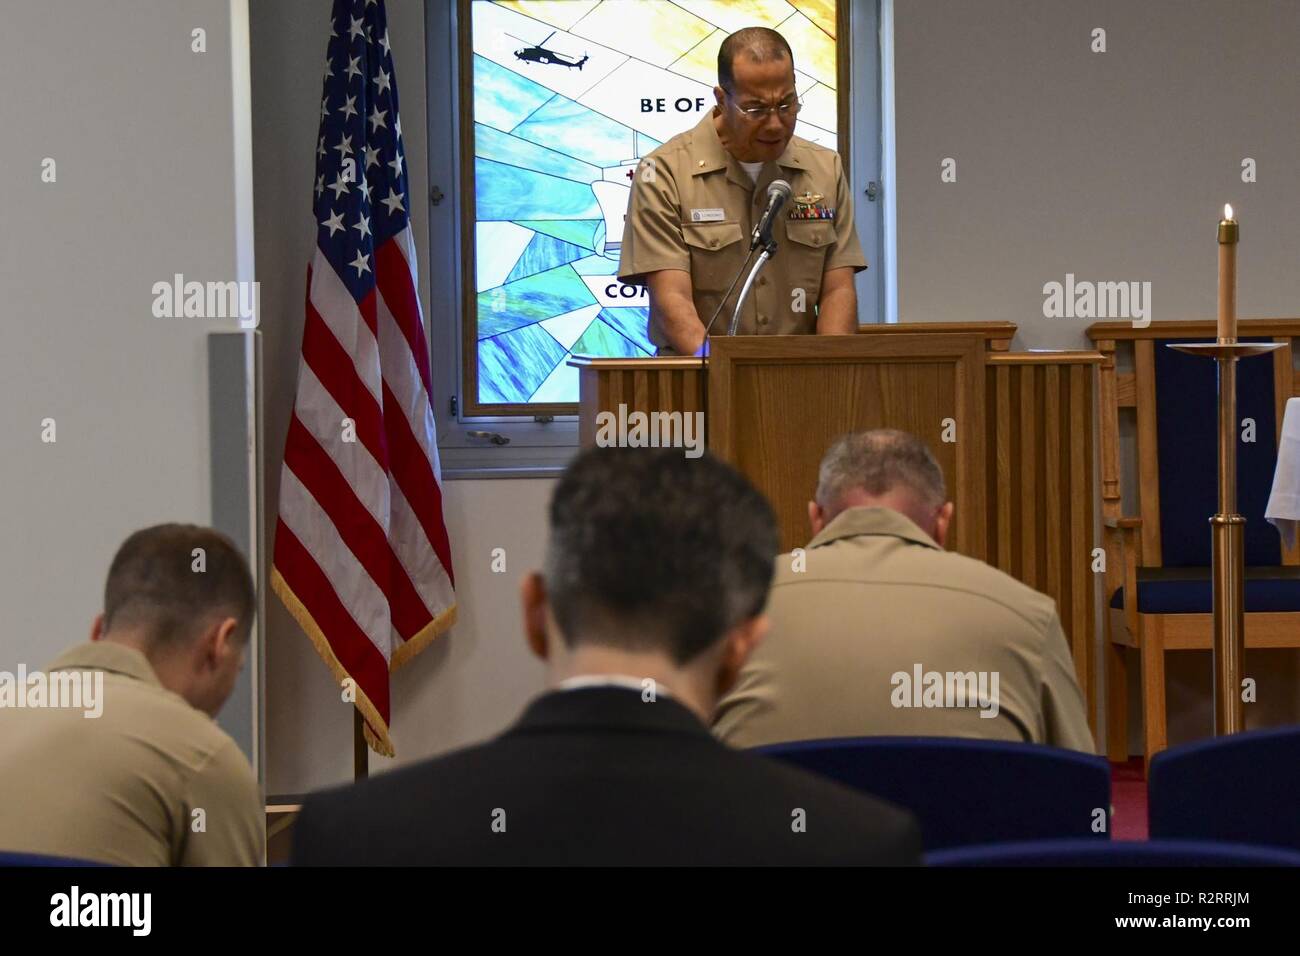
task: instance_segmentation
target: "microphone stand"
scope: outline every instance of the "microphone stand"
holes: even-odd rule
[[[736,336],[739,324],[741,311],[752,286],[758,274],[777,250],[777,243],[774,239],[768,238],[763,246],[763,250],[754,264],[742,288],[735,307],[728,331],[728,336]]]

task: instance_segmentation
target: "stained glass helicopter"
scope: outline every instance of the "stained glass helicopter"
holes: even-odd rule
[[[552,31],[541,43],[514,51],[514,55],[517,59],[527,62],[535,62],[546,65],[551,64],[582,70],[583,66],[588,60],[589,56],[585,54],[581,59],[575,60],[569,56],[546,49],[544,45],[558,31]],[[526,43],[523,39],[507,33],[506,35]]]

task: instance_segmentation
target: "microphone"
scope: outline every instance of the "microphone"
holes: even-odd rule
[[[705,325],[705,342],[707,343],[709,333],[714,323],[721,312],[727,300],[730,296],[741,276],[749,265],[754,253],[754,248],[752,245],[749,253],[734,277],[731,284],[719,303],[708,323]]]
[[[767,205],[751,238],[751,252],[761,245],[766,245],[771,239],[772,226],[784,203],[792,197],[792,189],[788,182],[779,179],[773,181],[768,188],[768,200]]]
[[[724,296],[723,296],[705,328],[705,341],[707,342],[708,335],[740,278],[745,272],[760,245],[765,247],[764,262],[776,251],[771,239],[772,225],[784,204],[792,195],[792,189],[788,182],[781,180],[775,180],[768,186],[768,204],[759,222],[752,235],[749,252]],[[736,306],[744,299],[746,292],[742,290],[742,295]]]

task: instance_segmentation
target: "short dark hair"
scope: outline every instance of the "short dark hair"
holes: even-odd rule
[[[193,637],[214,613],[234,617],[239,623],[238,636],[248,638],[255,614],[255,590],[249,567],[241,553],[227,537],[212,529],[196,525],[172,523],[142,529],[129,536],[112,559],[105,587],[103,631],[118,627],[139,627],[151,645],[183,641]]]
[[[551,607],[568,646],[594,642],[629,650],[664,649],[677,664],[684,664],[721,639],[730,628],[761,613],[766,603],[779,543],[774,513],[768,501],[737,471],[706,452],[696,459],[686,458],[681,449],[625,448],[588,448],[575,459],[557,484],[549,509],[550,530],[545,573]]]
[[[718,54],[718,82],[720,87],[729,93],[734,93],[734,60],[736,55],[742,52],[756,63],[764,63],[788,57],[793,68],[793,53],[788,43],[782,35],[776,31],[765,27],[747,27],[729,35],[721,44]]]

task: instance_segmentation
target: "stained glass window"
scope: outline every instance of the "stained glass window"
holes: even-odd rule
[[[615,277],[632,174],[640,159],[667,139],[694,126],[713,105],[717,50],[726,35],[748,25],[778,29],[794,50],[797,88],[803,103],[795,134],[835,149],[837,124],[836,0],[475,0],[470,4],[472,49],[475,297],[471,309],[478,404],[505,407],[578,402],[578,372],[565,364],[570,355],[653,356],[646,330],[648,308],[643,289],[620,284]]]

